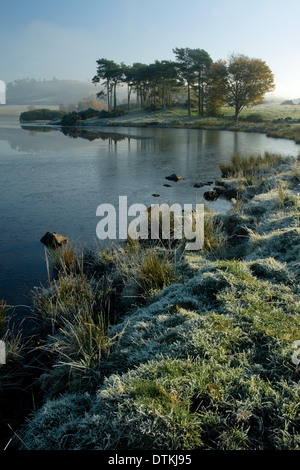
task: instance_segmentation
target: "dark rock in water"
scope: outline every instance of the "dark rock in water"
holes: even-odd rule
[[[206,200],[211,201],[215,201],[218,197],[218,195],[216,191],[215,190],[212,190],[205,192],[203,196]]]
[[[228,200],[237,199],[238,195],[238,193],[237,189],[229,187],[221,186],[215,186],[213,189],[208,191],[203,194],[204,198],[209,201],[214,201],[219,197],[221,196]]]
[[[226,182],[219,180],[218,179],[215,183],[216,186],[221,186],[228,189],[229,187],[230,189],[230,184]]]
[[[154,197],[160,197],[160,194],[155,193],[151,195]]]
[[[162,186],[167,187],[172,187],[172,186],[168,184],[165,184]]]
[[[175,181],[176,182],[180,180],[181,180],[181,176],[179,176],[174,173],[174,174],[171,175],[166,177],[167,180]]]
[[[234,199],[235,199],[238,197],[238,193],[237,189],[228,187],[220,186],[216,186],[214,189],[218,196],[221,196],[229,200]]]
[[[238,195],[238,193],[237,189],[233,188],[229,189],[227,189],[223,192],[223,196],[227,199],[229,200],[233,199],[237,199]]]
[[[68,242],[68,238],[55,232],[47,232],[41,239],[40,241],[46,246],[51,249],[55,249],[67,243]]]
[[[201,188],[205,186],[209,186],[209,185],[213,184],[213,181],[208,181],[210,182],[200,183],[195,183],[194,186],[196,188]]]
[[[213,189],[216,193],[218,196],[222,196],[225,192],[226,190],[227,189],[222,186],[215,186]]]

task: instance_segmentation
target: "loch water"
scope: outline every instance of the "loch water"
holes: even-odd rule
[[[10,305],[31,304],[31,290],[34,286],[47,283],[47,272],[44,247],[39,239],[49,230],[65,235],[77,245],[88,245],[92,247],[97,243],[96,228],[99,218],[95,214],[99,204],[108,203],[118,207],[119,196],[128,196],[128,205],[139,203],[149,206],[154,203],[164,203],[194,204],[204,202],[203,194],[210,187],[195,188],[193,184],[213,182],[221,176],[218,164],[228,162],[234,151],[245,156],[261,154],[267,151],[296,156],[300,150],[300,146],[289,140],[268,138],[264,134],[190,129],[109,127],[77,131],[70,129],[63,131],[53,127],[21,125],[16,118],[0,118],[0,296]],[[229,202],[217,201],[211,205],[217,211],[223,212],[229,209]],[[181,181],[175,182],[167,181],[166,176],[175,173],[182,177]],[[152,194],[160,194],[156,198]]]

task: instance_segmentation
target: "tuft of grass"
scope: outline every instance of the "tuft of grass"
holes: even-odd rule
[[[14,327],[8,328],[3,336],[3,340],[6,345],[6,364],[17,362],[22,360],[24,350],[25,346],[22,335],[22,331],[19,329],[15,332]]]
[[[109,315],[109,299],[111,291],[110,284],[105,278],[98,282],[93,279],[88,278],[84,273],[80,274],[59,274],[58,279],[53,280],[48,288],[35,288],[33,295],[34,305],[37,311],[36,320],[41,325],[44,330],[49,330],[53,332],[66,320],[73,320],[82,307],[89,305],[90,309],[96,311],[100,308]]]
[[[226,243],[227,238],[224,230],[223,221],[219,218],[217,214],[205,207],[204,222],[204,237],[203,252],[211,252],[213,251],[219,253],[224,247]]]
[[[176,257],[174,253],[160,246],[144,248],[138,241],[132,240],[125,248],[121,248],[115,252],[115,259],[117,272],[125,284],[131,284],[136,292],[136,297],[146,298],[159,291],[171,284],[179,280],[179,275],[176,263]]]
[[[248,158],[240,156],[239,154],[233,154],[229,163],[222,164],[221,162],[219,165],[223,177],[228,178],[230,177],[235,178],[249,178],[258,177],[261,172],[277,166],[284,161],[284,157],[278,154],[274,154],[269,152],[265,152],[264,156],[255,156],[253,155]]]
[[[54,250],[49,250],[49,254],[52,262],[53,269],[55,273],[62,273],[66,274],[75,273],[82,271],[82,257],[80,258],[77,254],[74,245],[69,242]]]
[[[140,265],[137,266],[137,268],[135,280],[141,289],[144,294],[154,291],[158,291],[163,289],[167,286],[173,283],[177,280],[176,268],[174,264],[170,261],[169,257],[164,255],[162,257],[160,254],[153,252],[147,252]]]
[[[77,313],[77,316],[71,320],[65,318],[62,326],[54,336],[49,336],[46,344],[41,348],[53,357],[53,368],[57,370],[54,374],[50,372],[46,380],[50,381],[58,377],[61,382],[66,384],[69,389],[79,390],[83,387],[93,387],[93,383],[99,383],[101,376],[101,368],[102,362],[106,360],[110,354],[112,348],[116,343],[121,334],[111,337],[109,333],[109,324],[104,314],[100,310],[97,314],[87,305]]]
[[[288,191],[289,182],[280,180],[279,179],[277,188],[278,192],[278,207],[282,209],[285,208],[289,207],[296,208],[299,206],[299,198]]]
[[[299,163],[294,169],[293,167],[292,174],[293,176],[292,177],[293,181],[297,183],[300,183],[300,168]],[[299,160],[299,155],[298,158]]]

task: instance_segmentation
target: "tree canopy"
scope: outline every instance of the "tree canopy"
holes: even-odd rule
[[[96,95],[101,98],[106,97],[108,109],[115,109],[117,105],[117,86],[127,84],[127,106],[130,110],[131,95],[135,93],[137,107],[153,109],[157,107],[165,108],[172,105],[175,97],[184,89],[187,97],[186,102],[189,116],[191,113],[193,100],[197,100],[198,116],[209,115],[216,115],[221,107],[226,105],[234,108],[234,117],[236,121],[243,108],[263,103],[265,93],[274,90],[274,76],[267,64],[261,59],[250,58],[241,54],[233,54],[227,62],[223,60],[213,61],[208,52],[203,49],[175,48],[173,52],[175,56],[175,61],[159,60],[149,64],[135,63],[130,66],[123,63],[117,64],[112,60],[102,58],[97,60],[97,72],[91,81],[95,84],[100,83],[104,88]]]
[[[232,55],[229,60],[229,63],[227,69],[227,84],[226,88],[227,94],[227,104],[235,108],[235,120],[237,120],[239,114],[245,106],[246,107],[263,103],[265,93],[273,90],[275,86],[274,81],[274,76],[267,64],[263,61],[259,59],[251,59],[243,55]]]

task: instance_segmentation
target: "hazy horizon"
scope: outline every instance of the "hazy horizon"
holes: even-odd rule
[[[201,48],[207,50],[213,60],[226,59],[233,53],[240,53],[266,61],[275,76],[276,89],[270,96],[294,99],[300,98],[300,69],[298,61],[298,45],[300,41],[300,30],[299,26],[300,8],[300,0],[253,0],[250,4],[236,0],[187,0],[184,4],[179,0],[116,0],[112,3],[101,0],[88,0],[84,3],[77,0],[51,1],[41,1],[0,0],[1,11],[0,22],[0,55],[1,59],[0,80],[9,82],[27,77],[50,80],[54,77],[60,79],[90,82],[96,71],[96,59],[103,57],[130,65],[135,62],[150,63],[156,60],[174,60],[173,48],[180,47]]]

